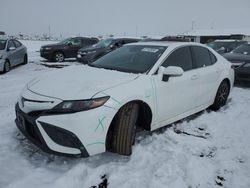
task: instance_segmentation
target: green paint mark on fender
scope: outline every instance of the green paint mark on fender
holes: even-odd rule
[[[104,132],[104,128],[103,121],[106,117],[104,117],[106,116],[102,117],[102,119],[98,119],[98,124],[95,130],[96,132],[99,127],[101,127]]]
[[[96,142],[88,144],[87,143],[86,147],[98,144],[106,144],[103,142]]]

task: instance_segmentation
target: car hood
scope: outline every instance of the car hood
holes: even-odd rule
[[[250,61],[250,55],[239,54],[235,53],[224,53],[226,54],[222,54],[225,58],[231,62],[241,62]]]
[[[31,81],[27,86],[29,90],[35,93],[42,95],[60,99],[63,100],[74,100],[89,99],[97,93],[130,81],[138,77],[138,74],[126,73],[115,71],[97,68],[91,67],[84,65],[79,66],[75,65],[55,71],[53,71]]]
[[[104,48],[97,47],[93,46],[86,46],[88,47],[84,47],[79,50],[81,52],[95,51],[98,51],[104,49]]]

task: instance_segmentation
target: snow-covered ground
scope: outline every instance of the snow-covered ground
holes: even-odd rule
[[[128,157],[118,155],[110,153],[106,153],[83,159],[77,159],[58,157],[44,153],[34,146],[20,134],[15,125],[14,120],[15,118],[14,107],[16,100],[21,90],[29,80],[46,72],[55,70],[42,64],[52,64],[47,62],[43,62],[37,51],[30,46],[34,45],[32,42],[25,44],[30,47],[29,54],[30,59],[28,64],[23,66],[18,66],[6,74],[0,75],[0,184],[0,188],[6,187],[11,188],[25,188],[29,187],[44,188],[42,187],[51,188],[55,187],[66,188],[87,188],[93,186],[98,186],[102,181],[104,185],[107,178],[108,186],[113,188],[122,187],[156,188],[160,187],[179,188],[210,188],[223,186],[229,188],[250,188],[250,89],[244,88],[234,88],[230,99],[227,105],[218,112],[213,112],[205,111],[201,113],[165,128],[151,133],[144,132],[138,135],[136,143],[134,147],[132,156]],[[76,66],[84,66],[73,62],[66,62],[65,65]]]

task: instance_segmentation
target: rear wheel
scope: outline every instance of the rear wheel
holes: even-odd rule
[[[59,62],[63,62],[65,57],[64,58],[64,54],[61,52],[55,52],[54,56],[53,60],[54,58],[54,61]]]
[[[230,89],[230,85],[229,84],[225,79],[220,85],[217,92],[213,105],[210,107],[212,110],[216,110],[215,111],[220,109],[220,108],[226,104],[228,96],[229,96]]]
[[[11,67],[10,62],[6,60],[4,64],[4,68],[3,71],[4,73],[9,72]]]
[[[132,146],[134,142],[135,138],[136,130],[136,124],[138,116],[139,109],[139,105],[135,103],[129,103],[126,105],[121,109],[119,111],[116,118],[115,123],[112,146],[112,151],[122,155],[131,155],[132,151]]]

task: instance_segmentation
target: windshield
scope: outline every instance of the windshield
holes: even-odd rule
[[[6,45],[7,40],[4,40],[0,39],[0,50],[4,50]]]
[[[127,45],[129,46],[124,46],[100,58],[91,64],[89,65],[95,67],[108,69],[115,70],[123,72],[138,73],[144,73],[153,67],[153,66],[156,62],[161,56],[166,49],[168,47],[160,46],[138,45]]]
[[[232,51],[232,53],[233,53],[241,54],[250,55],[250,44],[245,44],[241,45]]]
[[[112,43],[113,39],[106,39],[102,40],[96,44],[92,45],[95,47],[102,48],[106,48],[107,47]]]
[[[229,42],[210,42],[212,43],[208,43],[207,45],[215,50],[217,50],[223,47],[226,48],[231,46],[233,44]]]

